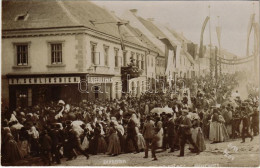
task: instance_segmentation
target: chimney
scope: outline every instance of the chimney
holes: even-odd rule
[[[130,9],[130,13],[131,11],[135,16],[137,14],[138,10],[136,9]]]
[[[148,21],[153,22],[154,20],[154,18],[147,18]]]

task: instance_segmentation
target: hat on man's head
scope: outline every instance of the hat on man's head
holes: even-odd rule
[[[182,109],[182,112],[187,113],[188,113],[190,112],[186,109]]]

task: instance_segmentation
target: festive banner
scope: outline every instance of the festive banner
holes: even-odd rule
[[[199,57],[202,58],[204,57],[203,43],[203,39],[204,31],[208,21],[210,18],[208,15],[204,21],[201,32],[200,41],[200,42]]]

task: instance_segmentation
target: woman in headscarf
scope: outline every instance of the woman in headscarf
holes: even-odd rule
[[[206,148],[205,144],[204,137],[202,130],[200,126],[200,121],[199,117],[195,117],[192,122],[192,126],[191,130],[192,138],[194,142],[198,147],[201,152],[205,150]],[[194,148],[191,144],[190,147],[191,152],[195,152]]]
[[[113,122],[117,131],[117,135],[118,135],[120,141],[121,153],[125,152],[125,148],[124,150],[125,144],[125,140],[124,133],[125,135],[124,127],[116,121],[115,120],[111,121]]]
[[[2,143],[4,143],[3,150],[3,162],[5,162],[9,163],[14,164],[14,162],[19,161],[22,157],[20,152],[18,148],[17,142],[14,139],[14,138],[11,133],[8,133],[5,138],[5,142]]]
[[[19,133],[19,140],[18,144],[23,158],[28,156],[30,153],[29,139],[29,135],[25,127],[22,127]]]
[[[227,131],[224,124],[223,123],[225,122],[224,119],[219,113],[217,109],[214,109],[213,112],[213,116],[212,114],[210,126],[209,140],[213,141],[212,143],[222,142],[226,140],[227,138],[228,140],[228,136]]]
[[[117,131],[113,122],[110,123],[109,134],[109,143],[107,151],[109,155],[115,156],[120,154],[121,150],[119,136],[118,138]]]
[[[32,154],[37,156],[39,153],[39,133],[35,127],[36,126],[32,126],[30,129],[29,131],[28,129],[28,134],[30,135],[31,139],[31,150]]]
[[[97,141],[97,148],[95,149],[97,154],[100,153],[106,153],[107,148],[107,144],[103,136],[104,134],[103,127],[100,122],[100,120],[98,120],[96,124],[96,126],[94,130],[94,139],[98,140]]]

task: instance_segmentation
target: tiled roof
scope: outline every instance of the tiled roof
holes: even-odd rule
[[[160,53],[158,54],[162,56],[163,55],[164,55],[162,51],[153,44],[146,35],[143,34],[140,30],[129,25],[127,25],[127,28],[141,40],[139,41],[142,41],[145,45],[146,43],[147,48],[155,52]]]
[[[167,36],[157,27],[150,21],[144,19],[140,17],[137,17],[142,24],[153,34],[155,34],[153,35],[157,38],[160,37],[167,38]]]
[[[65,27],[82,26],[111,35],[115,37],[119,37],[118,27],[116,24],[119,20],[113,16],[112,16],[110,12],[98,6],[91,2],[87,1],[56,1],[52,0],[46,1],[38,0],[40,1],[32,0],[10,0],[2,2],[2,29],[5,30],[35,29],[42,28],[56,28]],[[20,20],[16,21],[17,16],[26,14],[28,11],[28,18],[25,20]],[[145,45],[134,39],[127,39],[127,41],[143,46]],[[96,21],[96,23],[112,22],[114,23],[98,24],[92,25],[91,20]],[[126,27],[122,25],[122,32],[126,31]]]
[[[192,42],[186,38],[186,37],[172,29],[173,28],[166,27],[178,40],[183,41],[186,43]]]

